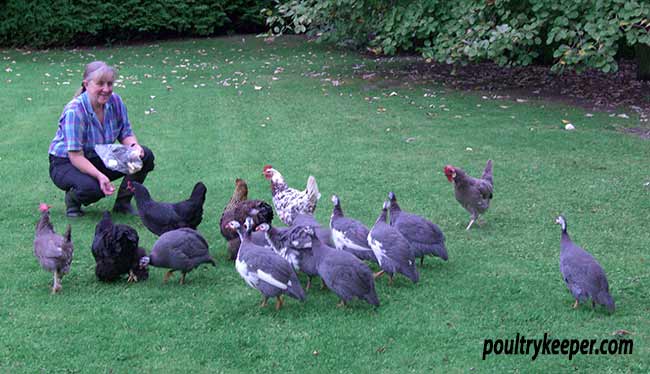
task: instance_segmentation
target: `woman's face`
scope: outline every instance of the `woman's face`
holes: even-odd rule
[[[88,96],[90,101],[93,106],[102,106],[107,103],[111,96],[113,91],[113,76],[110,74],[104,74],[92,78],[84,82]]]

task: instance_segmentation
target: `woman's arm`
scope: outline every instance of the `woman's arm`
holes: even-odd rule
[[[99,183],[100,187],[102,191],[105,195],[111,195],[115,189],[108,178],[102,173],[87,159],[82,151],[68,151],[68,156],[73,166],[74,166],[82,172],[96,179]]]

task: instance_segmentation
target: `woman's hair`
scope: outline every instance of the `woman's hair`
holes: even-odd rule
[[[95,78],[99,78],[109,76],[114,79],[115,75],[115,69],[102,61],[94,61],[86,65],[81,86],[75,93],[74,97],[77,97],[87,90],[84,84],[84,81],[88,81]]]

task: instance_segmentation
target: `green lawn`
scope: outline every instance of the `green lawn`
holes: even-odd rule
[[[320,44],[285,38],[269,44],[252,36],[182,41],[106,49],[33,51],[0,50],[0,132],[3,207],[0,211],[0,372],[293,372],[551,372],[578,370],[596,372],[646,372],[650,367],[648,216],[650,206],[649,143],[614,130],[632,121],[555,104],[485,99],[482,95],[451,91],[432,82],[382,82],[382,72],[367,80],[354,73],[361,63],[364,70],[390,70],[396,62],[382,63]],[[427,257],[417,286],[400,276],[391,287],[384,276],[376,282],[382,306],[376,310],[359,301],[344,309],[336,308],[337,298],[330,292],[312,289],[303,305],[289,298],[283,310],[259,309],[260,294],[246,285],[226,257],[225,242],[219,234],[218,221],[238,177],[248,180],[251,198],[272,199],[261,169],[269,162],[283,174],[290,186],[303,188],[310,173],[316,177],[323,196],[316,211],[319,221],[327,226],[331,212],[330,195],[338,193],[345,213],[372,226],[389,191],[395,191],[403,209],[428,217],[442,228],[447,238],[449,262]],[[136,135],[156,154],[156,168],[145,183],[154,198],[165,201],[184,200],[198,179],[209,187],[201,229],[219,266],[205,266],[189,274],[187,285],[161,282],[165,270],[152,268],[148,282],[103,284],[95,279],[91,246],[95,225],[114,199],[109,197],[87,208],[85,218],[66,219],[62,192],[50,182],[46,150],[56,130],[58,117],[78,86],[84,64],[97,58],[118,66],[122,81],[115,90],[125,99]],[[558,269],[560,228],[552,223],[557,213],[565,213],[573,240],[591,252],[605,268],[617,309],[613,315],[584,306],[575,311]],[[482,361],[483,341],[487,338],[541,337],[611,339],[620,328],[632,332],[633,355],[579,355],[570,360],[565,356],[491,356]],[[51,275],[42,270],[31,252],[39,201],[52,204],[52,220],[59,233],[71,222],[75,253],[71,273],[63,279],[63,292],[49,295]],[[495,195],[484,226],[465,232],[469,216],[459,205],[442,171],[450,163],[478,176],[489,157],[494,160]],[[144,247],[150,249],[156,239],[136,217],[115,216],[116,221],[136,227]],[[562,119],[575,123],[577,131],[564,131]]]

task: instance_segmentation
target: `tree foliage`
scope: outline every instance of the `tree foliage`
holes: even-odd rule
[[[266,9],[267,23],[273,33],[293,32],[298,33],[306,32],[322,39],[368,49],[374,52],[390,55],[402,51],[414,51],[434,60],[449,63],[490,60],[502,65],[527,65],[536,60],[551,60],[554,70],[596,68],[606,72],[614,71],[618,68],[615,58],[621,47],[650,46],[650,1],[600,0],[583,0],[571,1],[549,0],[459,0],[455,1],[433,0],[414,1],[395,0],[276,0],[274,9]]]
[[[186,1],[166,0],[143,1],[139,0],[111,0],[101,1],[79,0],[6,0],[0,15],[0,45],[16,47],[44,47],[103,42],[126,41],[141,38],[152,38],[174,36],[206,36],[228,31],[259,31],[264,23],[264,17],[259,10],[272,4],[270,0],[190,0]]]

